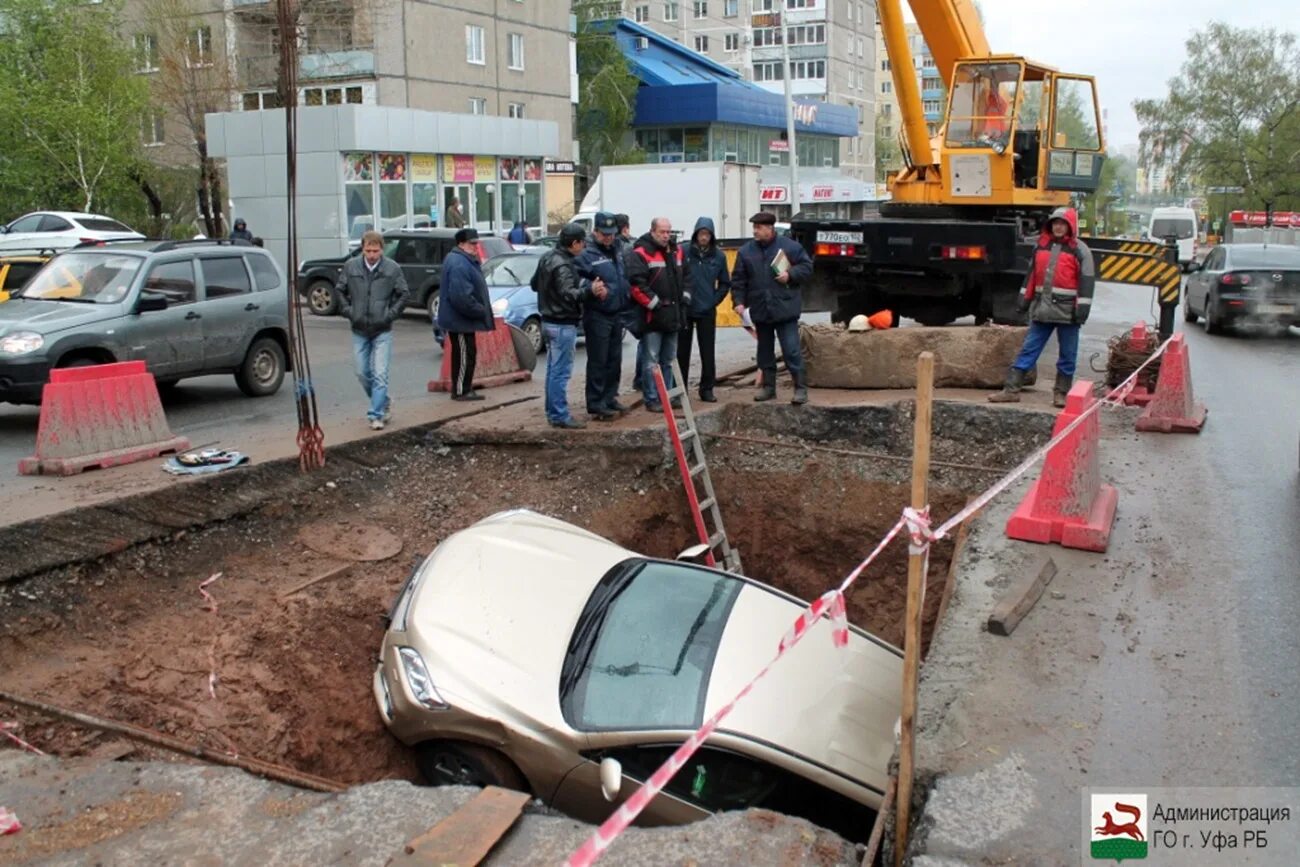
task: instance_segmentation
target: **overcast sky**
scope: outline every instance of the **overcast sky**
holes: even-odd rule
[[[1133,100],[1165,96],[1169,79],[1178,73],[1186,56],[1185,43],[1190,34],[1217,19],[1239,27],[1271,26],[1300,31],[1300,4],[1295,0],[1048,0],[979,0],[990,45],[993,52],[1020,54],[1061,70],[1095,75],[1102,107],[1108,110],[1109,148],[1113,150],[1138,142],[1138,124],[1132,109]]]

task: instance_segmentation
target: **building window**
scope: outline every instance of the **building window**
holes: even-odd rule
[[[649,21],[650,14],[649,9],[649,4],[635,6],[634,12],[634,20],[638,23],[645,23]]]
[[[525,117],[525,104],[511,102],[508,106],[508,117],[513,118],[521,119]]]
[[[466,25],[466,39],[467,63],[485,65],[485,36],[483,27],[474,25]]]
[[[889,59],[885,59],[881,61],[881,70],[887,72],[891,70],[891,65]]]
[[[739,35],[734,33],[729,33],[724,36],[724,49],[728,52],[735,52],[739,50]]]
[[[922,90],[935,90],[942,87],[942,82],[940,78],[936,76],[937,77],[927,77],[922,80]]]
[[[145,146],[159,146],[164,144],[164,118],[161,112],[147,112],[142,119],[142,141]]]
[[[190,67],[209,67],[213,65],[211,28],[205,25],[191,30],[187,38],[187,60]]]
[[[525,67],[524,48],[524,38],[522,34],[510,33],[508,40],[508,67],[513,70],[523,70]]]
[[[757,13],[760,12],[769,12],[773,11],[774,0],[752,0],[752,11]]]
[[[159,55],[157,38],[153,33],[146,34],[135,34],[134,39],[134,48],[136,59],[136,71],[143,73],[157,72],[159,68]]]
[[[723,7],[723,17],[729,18],[738,16],[738,10],[739,0],[724,0]]]
[[[705,19],[708,15],[708,3],[704,0],[696,0],[693,4],[693,15],[694,19]]]
[[[707,54],[709,49],[708,35],[699,35],[694,38],[694,47],[696,52],[704,54]]]
[[[309,106],[352,104],[364,104],[364,93],[361,86],[342,87],[307,88],[302,91],[302,103]]]
[[[892,114],[892,104],[887,102],[882,105],[884,118],[890,118]]]
[[[941,109],[941,102],[938,100],[925,100],[923,103],[923,111],[926,113],[938,113]]]
[[[669,22],[674,22],[678,20],[679,14],[679,4],[676,2],[666,2],[664,5],[664,21]]]
[[[786,0],[786,9],[797,9],[816,8],[817,0]]]
[[[825,79],[825,60],[809,60],[807,61],[795,61],[790,64],[792,80]],[[781,61],[754,63],[753,68],[753,81],[781,81],[784,77],[784,65]]]
[[[469,113],[473,115],[486,115],[487,112],[486,99],[482,97],[471,97],[468,100]]]
[[[885,81],[881,83],[881,93],[885,94],[889,94],[893,92],[892,81]]]

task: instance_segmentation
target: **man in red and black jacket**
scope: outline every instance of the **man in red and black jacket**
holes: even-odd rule
[[[672,236],[670,219],[658,216],[652,222],[650,232],[638,239],[625,256],[625,268],[633,300],[640,310],[641,346],[644,351],[642,374],[646,410],[653,412],[662,412],[662,405],[656,389],[653,371],[656,366],[661,367],[666,387],[673,388],[672,360],[676,358],[678,334],[685,325],[684,284],[681,251]]]
[[[1010,370],[1003,390],[988,397],[991,402],[1017,402],[1028,373],[1035,365],[1053,331],[1058,335],[1059,351],[1056,381],[1054,387],[1054,407],[1064,407],[1076,369],[1080,327],[1087,321],[1093,300],[1095,281],[1094,261],[1090,250],[1077,236],[1078,217],[1074,208],[1061,208],[1054,211],[1041,233],[1030,268],[1020,294],[1020,309],[1029,313],[1029,330],[1021,349]]]

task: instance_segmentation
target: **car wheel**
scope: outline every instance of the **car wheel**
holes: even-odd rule
[[[1225,328],[1218,307],[1218,301],[1211,296],[1207,296],[1204,313],[1205,317],[1205,330],[1207,334],[1216,335],[1223,335]]]
[[[536,317],[531,317],[524,322],[521,329],[528,338],[533,347],[536,354],[542,354],[545,350],[545,338],[541,324],[540,319]]]
[[[437,324],[437,318],[440,300],[440,295],[438,290],[433,290],[427,300],[426,305],[431,323],[436,326]]]
[[[333,284],[326,280],[317,280],[309,285],[307,295],[309,309],[314,315],[327,316],[335,315],[339,309],[338,299],[335,293]]]
[[[521,791],[528,791],[526,780],[514,765],[504,756],[490,749],[472,744],[440,741],[423,744],[418,748],[417,761],[421,772],[430,785],[462,785],[480,787],[494,786]]]
[[[1192,309],[1190,292],[1184,294],[1183,303],[1183,318],[1186,323],[1196,323],[1200,316]]]
[[[236,375],[236,382],[243,393],[252,397],[268,396],[278,391],[285,374],[285,361],[284,352],[277,341],[269,337],[263,337],[253,341]]]

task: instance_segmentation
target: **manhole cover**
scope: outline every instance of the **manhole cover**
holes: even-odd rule
[[[338,559],[364,562],[385,560],[401,553],[403,542],[392,533],[374,524],[330,521],[307,525],[300,531],[297,538],[301,543],[314,552]]]

